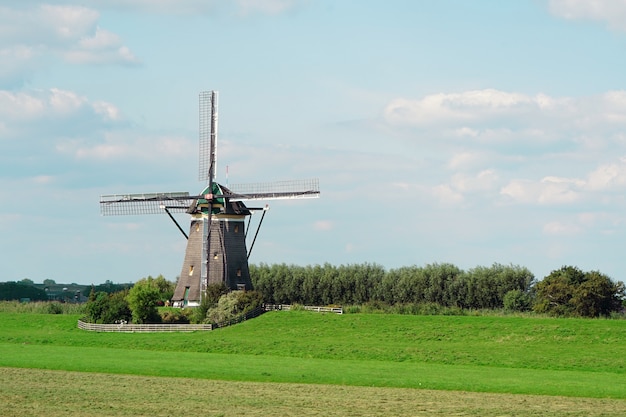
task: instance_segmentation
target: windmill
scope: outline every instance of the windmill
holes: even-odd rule
[[[216,182],[217,125],[218,121],[217,103],[218,95],[216,91],[206,91],[199,94],[199,180],[207,183],[201,193],[192,195],[187,192],[179,192],[103,195],[100,199],[101,215],[124,215],[167,214],[187,240],[186,250],[182,268],[172,300],[175,306],[199,306],[207,285],[223,283],[232,290],[252,289],[248,263],[248,259],[268,207],[247,207],[243,201],[280,199],[319,198],[319,181],[315,179],[232,185],[228,187]],[[246,243],[253,211],[261,211],[262,215],[249,250]],[[191,218],[189,234],[184,231],[171,213],[188,213]]]

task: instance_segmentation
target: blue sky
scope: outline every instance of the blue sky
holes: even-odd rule
[[[200,192],[204,185],[197,181],[198,92],[219,90],[218,178],[234,184],[319,177],[322,194],[318,200],[272,201],[251,258],[252,263],[324,264],[378,263],[386,268],[448,262],[465,269],[499,263],[527,266],[539,279],[565,264],[602,272],[623,281],[626,230],[626,0],[411,1],[315,0],[156,0],[0,1],[0,254],[0,281],[28,279],[78,283],[133,282],[145,276],[162,274],[173,281],[180,272],[186,240],[165,215],[101,217],[98,204],[100,194],[181,191]]]

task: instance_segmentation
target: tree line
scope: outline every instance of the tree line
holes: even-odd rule
[[[565,266],[556,270],[539,283],[527,268],[515,265],[504,265],[496,263],[488,267],[479,266],[465,271],[449,263],[404,267],[387,271],[380,265],[366,263],[362,264],[335,266],[329,264],[310,266],[301,266],[281,264],[267,265],[250,265],[251,278],[255,290],[261,293],[265,302],[275,304],[336,305],[361,305],[369,303],[384,303],[388,305],[415,305],[432,304],[443,307],[466,309],[504,309],[512,311],[533,311],[559,316],[599,317],[622,310],[626,296],[623,282],[614,282],[607,276],[597,271],[584,272],[575,267]]]
[[[330,264],[307,266],[279,264],[249,265],[254,290],[248,294],[230,294],[224,285],[209,286],[202,305],[193,312],[173,309],[159,312],[156,307],[166,304],[173,295],[175,284],[161,276],[144,278],[132,285],[107,282],[100,286],[92,286],[85,309],[88,320],[99,324],[123,320],[137,323],[160,322],[212,322],[230,314],[237,314],[262,303],[277,304],[364,306],[396,307],[387,311],[411,313],[437,312],[447,308],[451,311],[487,309],[491,310],[528,311],[557,316],[598,317],[624,311],[626,296],[625,283],[612,281],[608,276],[597,271],[586,272],[572,266],[564,266],[538,281],[527,268],[515,265],[494,264],[488,267],[478,266],[466,271],[448,263],[403,267],[386,271],[381,265],[366,263],[336,266]],[[32,283],[11,283],[0,284],[0,299],[18,299],[27,297],[32,300],[45,299],[45,292],[37,293]]]

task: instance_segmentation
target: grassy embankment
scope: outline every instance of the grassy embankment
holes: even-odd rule
[[[341,392],[344,400],[354,393],[360,399],[366,387],[378,387],[378,394],[367,391],[369,396],[418,398],[413,406],[423,403],[429,395],[448,396],[446,403],[465,396],[485,399],[498,393],[505,395],[494,406],[494,414],[538,415],[536,405],[547,401],[513,394],[559,396],[560,410],[584,410],[587,403],[590,412],[570,415],[616,415],[626,412],[626,322],[607,320],[540,319],[530,318],[369,315],[322,315],[305,312],[273,312],[239,325],[212,332],[184,334],[106,334],[84,332],[76,329],[76,315],[39,315],[0,313],[0,364],[15,382],[10,389],[19,390],[19,373],[9,368],[35,368],[24,373],[26,379],[55,379],[55,375],[34,369],[87,372],[99,374],[68,373],[70,381],[91,378],[117,379],[147,377],[179,377],[167,380],[170,392],[175,392],[176,385],[196,385],[231,393],[236,389],[254,390],[276,399],[283,387],[310,392],[326,392],[323,402],[341,401],[327,392]],[[483,416],[488,414],[488,404],[476,399]],[[241,393],[242,402],[250,407],[254,397]],[[523,399],[530,402],[514,411],[507,409]],[[285,404],[299,401],[284,395]],[[461,394],[458,390],[491,394]],[[462,409],[467,398],[456,405]],[[118,375],[105,378],[101,373]],[[446,390],[448,394],[429,390]]]

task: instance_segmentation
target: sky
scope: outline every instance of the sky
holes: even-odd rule
[[[100,216],[99,201],[102,194],[201,191],[205,184],[198,181],[198,93],[219,90],[217,181],[233,184],[320,178],[320,199],[271,201],[250,258],[251,263],[310,265],[378,264],[387,269],[449,262],[465,270],[496,263],[526,267],[539,279],[564,265],[603,272],[615,280],[625,280],[626,197],[626,0],[437,0],[61,0],[0,0],[0,281],[42,280],[86,284],[134,282],[143,277],[162,275],[173,282],[180,273],[186,241],[166,215]],[[182,213],[176,217],[186,229],[189,218]]]

